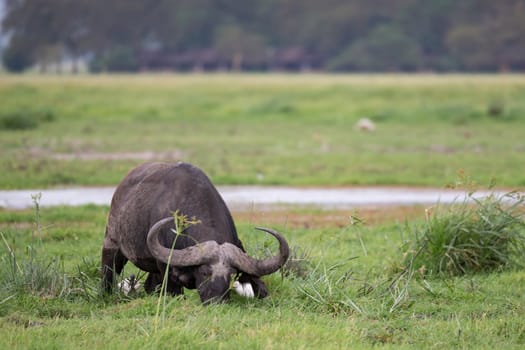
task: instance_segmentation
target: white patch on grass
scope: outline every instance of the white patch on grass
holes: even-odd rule
[[[254,298],[255,294],[252,286],[250,283],[246,283],[242,284],[238,281],[233,282],[233,287],[235,291],[235,292],[241,296],[248,298]]]
[[[127,295],[131,292],[136,292],[140,289],[141,285],[141,283],[136,280],[134,276],[135,275],[133,275],[128,278],[124,279],[122,282],[118,283],[118,288],[123,291],[124,294]]]
[[[374,122],[371,119],[367,118],[362,118],[356,123],[355,128],[362,131],[373,132],[376,130],[376,126]]]

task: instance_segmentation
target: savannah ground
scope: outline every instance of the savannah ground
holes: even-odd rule
[[[18,76],[2,76],[0,80],[0,157],[1,189],[34,188],[69,185],[113,185],[119,182],[125,172],[143,160],[186,160],[204,169],[215,183],[227,184],[340,185],[396,185],[441,186],[455,181],[459,169],[486,185],[494,178],[498,186],[525,187],[525,164],[522,160],[525,152],[525,75],[445,76],[423,75],[411,76],[399,75],[159,75],[113,76],[102,75],[76,77]],[[378,125],[374,134],[357,131],[353,126],[363,116],[371,119]]]
[[[334,186],[383,185],[446,186],[461,177],[465,182],[521,189],[525,186],[525,77],[516,75],[488,76],[435,76],[369,75],[349,76],[300,75],[170,75],[102,76],[76,77],[2,76],[0,80],[0,121],[0,168],[2,189],[89,185],[116,185],[130,168],[145,160],[186,160],[203,168],[216,184],[266,184]],[[429,224],[424,207],[372,208],[330,212],[311,208],[286,208],[279,212],[234,212],[240,236],[251,254],[263,255],[276,249],[274,242],[252,228],[267,225],[283,232],[293,248],[293,263],[283,272],[265,278],[271,294],[266,300],[247,300],[234,296],[229,304],[202,307],[195,291],[187,291],[184,298],[162,298],[144,295],[101,297],[98,290],[99,257],[108,207],[86,206],[0,211],[2,247],[0,302],[0,348],[368,348],[372,347],[441,348],[522,348],[525,342],[525,271],[517,267],[460,276],[427,276],[421,269],[408,276],[402,273],[404,254],[417,229]],[[372,134],[353,128],[360,117],[372,118],[378,127]],[[28,125],[14,128],[12,120],[21,120]],[[123,275],[138,272],[129,263]]]

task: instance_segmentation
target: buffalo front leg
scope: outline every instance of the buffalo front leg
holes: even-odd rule
[[[118,248],[115,244],[106,238],[104,244],[102,251],[102,287],[104,291],[109,292],[113,289],[115,274],[120,274],[123,268],[127,261],[127,259]]]
[[[158,267],[161,272],[150,272],[145,282],[144,287],[146,292],[149,293],[160,291],[162,287],[166,265],[158,262]],[[183,294],[183,287],[179,283],[175,281],[170,271],[168,271],[166,290],[167,293],[171,295],[178,295]]]
[[[146,292],[151,294],[151,293],[155,292],[158,287],[159,289],[162,282],[162,278],[160,273],[149,273],[147,278],[144,284],[144,288]]]

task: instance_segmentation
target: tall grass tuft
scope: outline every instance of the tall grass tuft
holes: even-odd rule
[[[3,232],[0,231],[0,237],[2,241],[0,245],[0,305],[16,296],[31,295],[47,299],[56,298],[70,300],[80,298],[89,301],[100,299],[101,293],[98,281],[99,277],[99,263],[89,259],[84,258],[77,268],[78,276],[73,276],[66,273],[63,260],[59,257],[51,257],[41,253],[38,248],[42,248],[40,209],[39,202],[42,194],[32,195],[34,206],[34,228],[31,239],[32,243],[21,252],[10,245]]]
[[[45,255],[38,249],[30,245],[22,251],[13,249],[9,244],[4,234],[0,231],[0,237],[3,242],[3,250],[0,246],[0,304],[15,297],[29,295],[46,299],[59,299],[67,301],[82,300],[89,302],[102,302],[110,297],[112,302],[124,302],[138,296],[137,294],[127,295],[121,290],[109,297],[102,292],[99,281],[100,262],[96,259],[84,257],[72,272],[67,272],[62,258]]]
[[[279,269],[280,273],[283,277],[289,277],[306,278],[311,271],[310,255],[309,251],[299,246],[290,246],[290,253],[288,258],[284,265]],[[262,244],[255,244],[251,250],[250,255],[258,259],[266,259],[272,257],[274,254],[270,246],[266,241]]]
[[[290,254],[288,259],[285,264],[281,267],[280,271],[283,276],[293,276],[301,278],[307,277],[311,268],[309,264],[309,257],[310,253],[300,247],[292,246],[290,249]],[[270,258],[271,252],[268,250],[265,255]]]
[[[48,297],[59,297],[64,295],[68,289],[69,281],[67,276],[64,271],[64,267],[60,259],[54,258],[50,259],[40,258],[35,249],[31,246],[27,246],[25,256],[21,257],[14,252],[9,245],[2,232],[0,232],[5,248],[6,252],[0,259],[0,284],[4,294],[29,294]]]
[[[168,282],[170,270],[170,263],[177,239],[180,235],[185,235],[184,231],[190,226],[200,223],[200,222],[196,217],[189,218],[184,214],[176,210],[173,214],[175,228],[171,231],[176,235],[171,247],[167,265],[165,269],[158,299],[154,323],[154,328],[155,334],[159,329],[159,322],[161,327],[164,325],[166,318],[167,301],[168,291]]]
[[[480,272],[488,272],[511,267],[523,266],[523,258],[525,254],[525,242],[524,197],[515,191],[503,195],[491,194],[482,198],[476,198],[472,193],[462,201],[448,207],[439,205],[433,210],[428,212],[427,219],[423,226],[415,229],[415,241],[410,245],[404,259],[404,266],[411,264],[413,268],[425,273],[454,276]]]
[[[40,123],[45,122],[53,122],[56,118],[55,114],[52,110],[44,109],[40,110],[22,109],[15,110],[1,113],[0,116],[0,129],[7,130],[24,130],[33,129],[37,128]]]
[[[58,258],[47,258],[38,256],[37,251],[34,245],[27,246],[25,256],[21,257],[15,253],[2,232],[0,233],[6,253],[0,259],[0,283],[3,293],[13,294],[30,294],[48,297],[59,297],[64,295],[69,288],[69,280],[64,271],[63,262]],[[39,202],[42,194],[32,195],[35,211],[35,228],[32,234],[32,241],[36,244],[36,236],[40,247],[42,243],[41,238],[40,207]]]
[[[359,314],[364,313],[362,309],[356,302],[354,298],[356,294],[356,287],[360,282],[356,280],[352,271],[346,270],[341,274],[341,269],[347,263],[337,264],[329,266],[319,263],[303,279],[295,279],[293,285],[302,299],[301,306],[309,310],[315,309],[321,312],[327,312],[333,314]]]

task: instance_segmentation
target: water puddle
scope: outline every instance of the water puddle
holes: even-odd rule
[[[233,210],[254,209],[264,207],[293,205],[294,206],[309,206],[327,209],[345,209],[358,207],[427,204],[448,203],[465,199],[467,192],[458,190],[400,187],[355,187],[333,188],[309,188],[266,186],[219,186],[218,189],[228,206]],[[63,205],[76,206],[90,204],[109,206],[115,187],[97,187],[95,188],[77,188],[0,191],[0,208],[15,209],[29,208],[34,205],[34,196],[41,193],[39,203],[41,207],[46,207]],[[488,192],[476,192],[476,197],[488,196]]]

